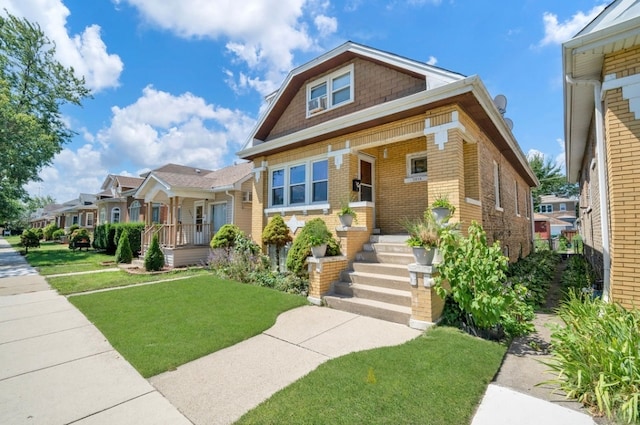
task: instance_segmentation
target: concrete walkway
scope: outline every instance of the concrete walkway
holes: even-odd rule
[[[100,332],[64,297],[57,294],[37,272],[26,264],[23,257],[14,251],[4,239],[0,239],[0,424],[23,424],[149,424],[192,424],[115,351]]]
[[[196,425],[230,424],[275,393],[313,370],[326,361],[352,352],[400,344],[423,334],[406,326],[389,322],[322,307],[306,306],[283,313],[279,316],[275,325],[262,334],[179,367],[175,370],[152,377],[149,381],[189,418]]]

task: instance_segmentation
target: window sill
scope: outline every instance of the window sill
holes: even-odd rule
[[[301,212],[306,215],[309,211],[322,211],[324,214],[328,214],[330,208],[330,204],[308,204],[306,205],[301,205],[282,207],[272,207],[264,209],[265,215],[278,213],[282,214],[294,212]]]
[[[428,179],[427,175],[415,175],[411,176],[407,176],[404,180],[404,183],[410,183],[427,181]]]
[[[473,198],[466,197],[465,200],[465,202],[469,204],[478,206],[482,206],[482,205],[481,201]]]

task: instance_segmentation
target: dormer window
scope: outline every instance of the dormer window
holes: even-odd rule
[[[327,110],[352,102],[354,97],[353,92],[353,65],[350,65],[311,83],[307,87],[307,117],[309,117]]]

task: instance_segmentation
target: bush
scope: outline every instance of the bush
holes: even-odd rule
[[[443,298],[450,297],[458,306],[466,329],[475,334],[489,335],[494,332],[492,338],[500,338],[502,330],[509,336],[527,334],[533,330],[532,320],[534,316],[532,308],[525,303],[527,289],[519,284],[510,285],[506,283],[507,258],[503,256],[498,242],[488,246],[485,232],[475,220],[468,229],[468,238],[461,237],[454,230],[444,229],[441,233],[439,248],[443,255],[443,261],[439,268],[440,274],[436,278],[436,292]],[[448,282],[449,288],[444,287],[444,282]]]
[[[595,274],[589,262],[581,255],[572,255],[567,263],[567,267],[561,277],[561,283],[563,291],[566,297],[570,291],[575,290],[581,291],[582,289],[591,290],[595,281]]]
[[[39,239],[40,240],[44,239],[44,233],[43,228],[35,228],[34,230]]]
[[[131,264],[133,257],[133,255],[128,234],[128,230],[125,228],[122,232],[119,240],[117,249],[115,255],[115,259],[116,263],[122,263]]]
[[[33,229],[25,229],[22,233],[20,237],[20,246],[25,247],[25,254],[29,253],[28,252],[28,248],[34,248],[40,246],[40,239],[37,234]]]
[[[46,226],[45,226],[43,230],[44,232],[44,239],[48,241],[54,239],[56,239],[56,236],[54,236],[54,232],[60,230],[58,226],[55,223],[51,223]],[[64,234],[64,229],[63,231],[63,236]]]
[[[158,235],[156,232],[153,236],[152,241],[149,248],[145,254],[144,263],[145,270],[150,271],[159,271],[164,267],[165,263],[164,255],[160,247],[159,242]]]
[[[295,239],[288,253],[286,263],[288,271],[300,276],[306,276],[307,272],[305,265],[306,260],[311,254],[311,242],[310,240],[312,235],[322,234],[326,232],[330,234],[325,222],[319,218],[314,218],[306,223],[299,234]],[[339,243],[331,236],[328,242],[326,254],[328,256],[340,255]]]
[[[117,248],[115,240],[115,233],[116,229],[115,225],[107,223],[105,224],[97,226],[94,231],[94,241],[93,245],[94,249],[102,251],[109,255],[114,255]]]
[[[142,233],[145,228],[145,224],[141,222],[133,222],[129,223],[117,223],[110,226],[114,229],[113,234],[114,239],[113,244],[118,247],[121,236],[126,229],[127,232],[131,251],[134,256],[138,256],[140,254],[142,247]]]
[[[65,237],[65,233],[64,229],[58,229],[54,231],[53,230],[52,237],[55,240],[60,240],[64,235]]]
[[[233,247],[237,236],[243,234],[243,233],[237,225],[231,224],[225,224],[218,230],[210,242],[210,247],[213,249],[222,248],[228,251]]]
[[[74,234],[72,233],[81,227],[77,224],[74,224],[70,226],[68,230],[68,234],[70,235]]]
[[[280,272],[280,253],[282,248],[293,239],[281,215],[275,215],[264,229],[262,235],[263,243],[274,246],[276,258],[275,261]]]
[[[553,382],[559,384],[568,397],[575,398],[597,414],[605,414],[609,417],[631,423],[639,423],[640,377],[640,357],[638,353],[640,345],[640,312],[636,309],[628,311],[618,305],[601,301],[581,292],[570,290],[567,299],[559,309],[558,314],[565,326],[556,325],[551,335],[553,361],[546,364],[558,375]]]
[[[560,255],[550,250],[544,250],[531,253],[528,257],[519,259],[518,261],[509,265],[506,272],[507,280],[511,285],[520,284],[528,289],[526,303],[536,307],[545,304],[548,291],[554,278],[557,265],[561,259]]]
[[[69,248],[75,250],[77,247],[77,243],[82,242],[90,242],[90,235],[87,229],[82,228],[78,228],[70,235],[69,244]]]

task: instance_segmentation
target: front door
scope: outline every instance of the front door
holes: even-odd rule
[[[204,219],[204,201],[199,201],[194,204],[194,225],[195,230],[194,235],[194,244],[199,245],[204,243],[203,225]]]
[[[359,163],[359,178],[361,182],[360,187],[359,197],[359,201],[363,201],[374,202],[374,164],[372,158],[368,158],[361,156]]]

